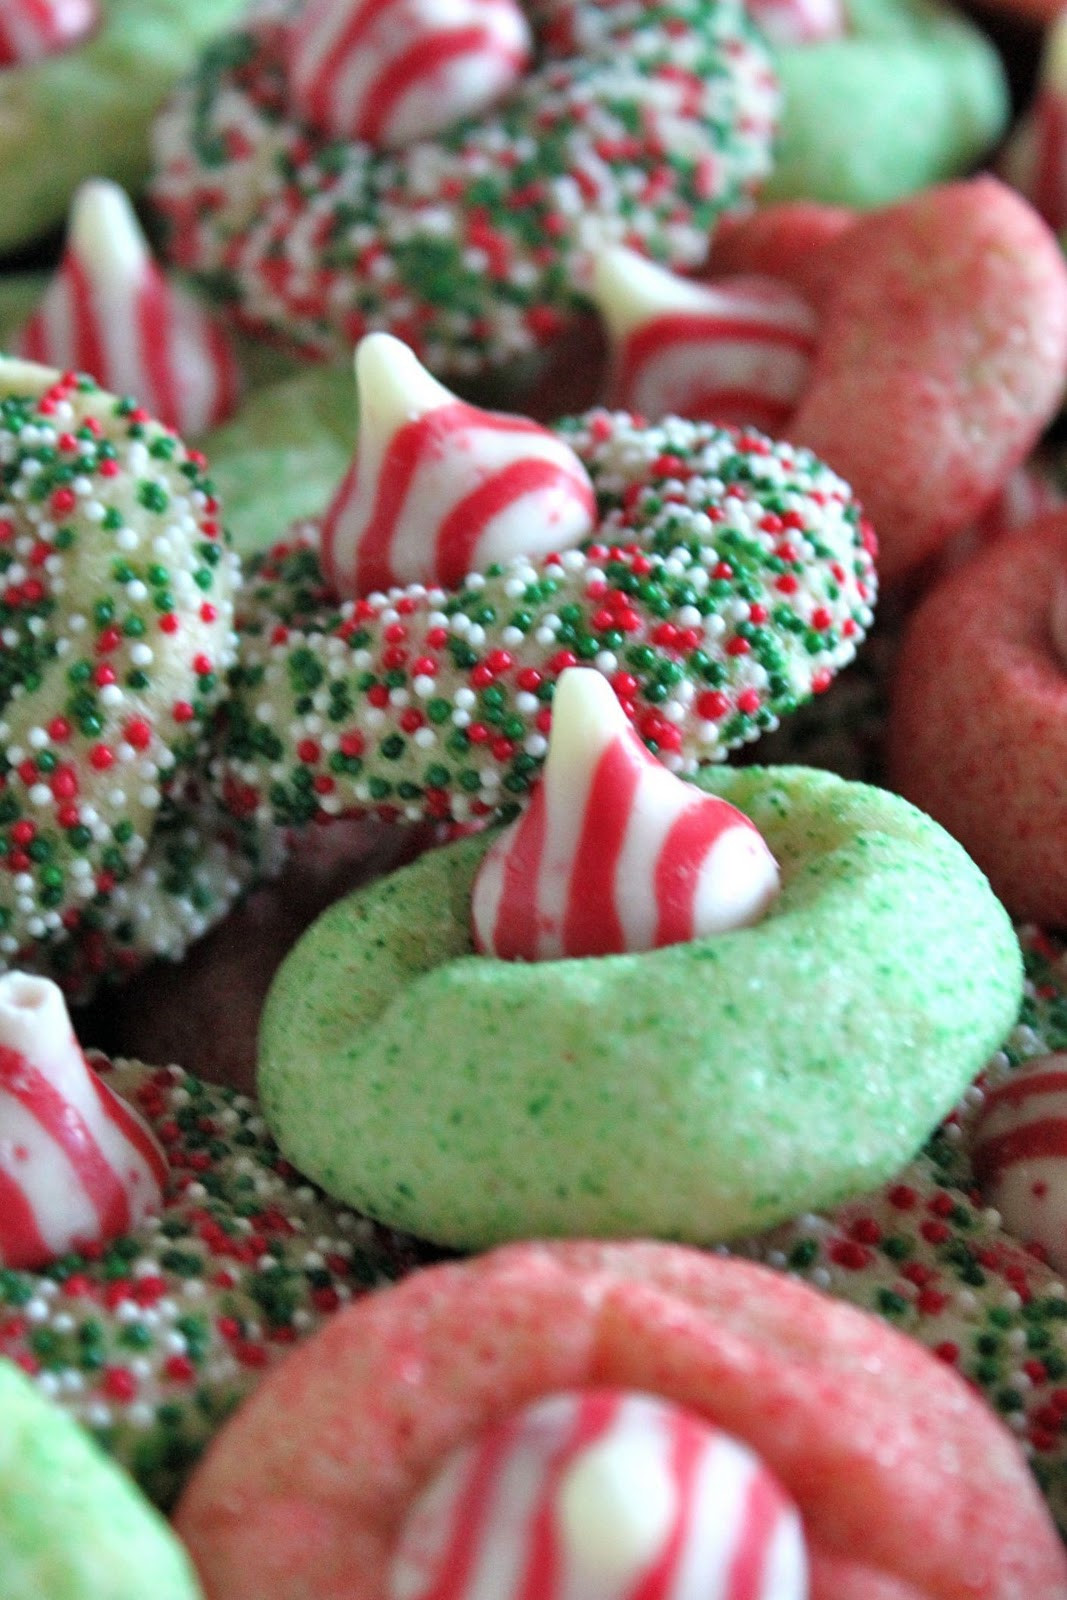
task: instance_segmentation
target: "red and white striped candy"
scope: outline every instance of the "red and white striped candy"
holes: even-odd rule
[[[51,981],[15,972],[0,977],[0,1266],[36,1269],[79,1247],[97,1245],[128,1232],[161,1206],[167,1163],[152,1134],[133,1110],[110,1089],[89,1066],[74,1035],[60,990]]]
[[[430,136],[481,112],[503,96],[524,71],[531,49],[530,31],[521,7],[513,0],[308,0],[292,23],[288,55],[288,72],[292,102],[305,120],[331,136],[392,148]]]
[[[594,669],[572,668],[562,673],[555,691],[549,748],[542,777],[526,812],[497,838],[483,859],[472,892],[472,924],[477,950],[504,959],[540,960],[648,950],[748,925],[763,917],[780,886],[777,865],[759,831],[738,809],[676,777],[647,750],[629,723],[608,681]]]
[[[807,44],[844,36],[846,30],[846,16],[841,0],[749,0],[748,10],[769,41],[779,47]]]
[[[355,458],[323,520],[322,543],[324,569],[340,595],[359,595],[417,581],[455,587],[472,571],[522,554],[536,556],[576,545],[592,531],[596,518],[595,496],[587,472],[569,447],[546,430],[523,418],[482,410],[462,402],[427,373],[404,343],[387,334],[371,334],[360,343],[356,353],[359,430]]]
[[[679,276],[622,247],[614,247],[597,257],[592,294],[607,327],[611,348],[612,402],[655,421],[670,414],[717,423],[755,426],[773,433],[786,423],[806,383],[817,336],[817,318],[808,303],[791,287],[773,278],[742,277],[701,284]]]
[[[1002,151],[997,165],[1001,176],[1023,194],[1054,230],[1058,231],[1067,226],[1067,12],[1063,12],[1050,25],[1046,35],[1038,84],[1032,104],[1020,119]]]
[[[1005,1230],[1026,1243],[1038,1243],[1055,1269],[1067,1273],[1067,1054],[1055,1053],[1027,1062],[987,1095],[975,1128],[971,1158],[984,1198],[1000,1213]]]
[[[100,22],[99,0],[2,0],[0,7],[0,68],[25,65],[64,51],[89,35]]]
[[[40,305],[14,341],[15,352],[45,365],[88,372],[106,389],[135,397],[157,418],[180,433],[195,436],[225,419],[237,406],[239,383],[236,354],[218,319],[166,275],[153,258],[129,200],[120,187],[106,180],[90,180],[80,187],[73,202],[64,255]]]
[[[692,1413],[649,1394],[593,1390],[549,1395],[485,1431],[478,1440],[454,1452],[416,1500],[404,1524],[388,1577],[387,1600],[760,1600],[804,1600],[808,1592],[806,1545],[799,1514],[775,1478],[749,1448]]]

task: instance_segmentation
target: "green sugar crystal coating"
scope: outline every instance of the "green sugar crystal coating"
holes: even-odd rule
[[[1021,957],[1008,919],[970,858],[937,825],[894,795],[813,770],[752,768],[701,773],[699,785],[736,803],[762,829],[782,868],[783,890],[769,916],[756,927],[645,954],[512,965],[472,954],[469,930],[470,887],[487,843],[484,836],[464,840],[333,906],[295,947],[276,979],[261,1023],[260,1089],[265,1114],[286,1156],[330,1192],[381,1220],[451,1246],[478,1247],[533,1234],[653,1235],[710,1244],[872,1188],[894,1174],[961,1094],[1014,1022],[1021,994]]]
[[[149,1506],[128,1476],[106,1458],[76,1423],[42,1397],[11,1362],[0,1361],[0,1588],[4,1600],[186,1600],[196,1600],[200,1593],[187,1557],[162,1517]]]
[[[783,89],[784,109],[772,173],[759,196],[764,203],[799,198],[866,207],[884,205],[967,170],[993,146],[1007,125],[1009,102],[1005,76],[995,49],[976,25],[947,7],[927,0],[844,0],[852,31],[842,37],[775,51],[775,62]]]

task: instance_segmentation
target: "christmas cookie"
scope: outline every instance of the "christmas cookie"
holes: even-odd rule
[[[373,1214],[435,1240],[472,1247],[531,1233],[652,1233],[709,1243],[866,1188],[899,1168],[968,1084],[1010,1027],[1019,1001],[1019,954],[1011,928],[980,874],[947,834],[892,795],[798,768],[701,774],[699,788],[730,801],[758,827],[781,872],[781,889],[754,925],[638,953],[515,962],[474,955],[471,890],[492,838],[473,838],[436,852],[331,908],[294,948],[275,981],[261,1027],[260,1090],[266,1114],[289,1158],[328,1189]],[[585,891],[571,902],[580,918],[586,900],[608,903],[604,877],[583,851]],[[635,858],[661,892],[646,843]],[[621,924],[649,916],[615,907]],[[604,826],[629,849],[614,819]],[[551,859],[554,834],[540,834]]]
[[[148,128],[168,91],[215,32],[234,19],[244,0],[6,0],[0,31],[0,190],[5,198],[0,224],[0,253],[14,248],[58,224],[77,185],[90,176],[107,176],[135,190],[148,172]]]
[[[928,1347],[979,1389],[1020,1440],[1061,1530],[1067,1531],[1067,1295],[1061,1270],[1041,1241],[1044,1222],[1063,1201],[1067,1175],[1062,1154],[1050,1166],[1056,1128],[1057,1058],[1048,1056],[1067,1047],[1067,961],[1062,942],[1028,928],[1021,934],[1028,976],[1020,1021],[977,1084],[918,1157],[883,1188],[826,1215],[806,1215],[738,1249],[880,1315]],[[1047,1187],[1020,1210],[1010,1198],[1001,1217],[999,1175],[1023,1153],[1021,1135],[1004,1126],[1006,1112],[1014,1128],[1043,1127],[1043,1167],[1030,1175]],[[1012,1143],[993,1145],[1007,1132]]]
[[[1067,641],[1063,605],[1067,566],[1067,520],[1057,511],[993,542],[934,588],[910,619],[894,674],[888,750],[890,776],[895,787],[943,822],[989,875],[994,887],[1013,914],[1060,927],[1067,918],[1067,875],[1061,845],[1067,823],[1062,775],[1067,753]]]
[[[0,879],[0,958],[10,967],[21,953],[38,967],[110,905],[117,890],[145,865],[157,826],[182,808],[205,761],[205,737],[234,654],[233,599],[237,576],[202,462],[131,400],[116,400],[87,380],[10,360],[0,364],[0,456],[4,486],[0,515],[3,645],[0,655],[0,823],[4,855]]]
[[[413,1248],[327,1201],[281,1159],[251,1100],[202,1083],[181,1070],[82,1058],[52,983],[11,973],[0,1002],[0,1351],[94,1435],[158,1503],[168,1504],[219,1422],[302,1335],[370,1284],[395,1275],[417,1259]]]
[[[881,206],[970,169],[994,146],[1007,124],[1009,105],[1003,69],[990,42],[976,25],[953,8],[928,0],[846,0],[842,34],[777,50],[774,58],[783,89],[784,110],[773,170],[761,191],[761,201],[808,200],[865,207]]]
[[[403,70],[393,70],[388,23],[375,29],[375,8],[333,0],[317,5],[282,0],[213,45],[159,124],[154,198],[167,229],[171,256],[232,304],[243,322],[282,334],[317,353],[346,354],[368,329],[387,329],[404,337],[435,372],[469,373],[506,364],[542,345],[583,304],[597,247],[625,240],[677,266],[701,262],[715,216],[743,201],[767,173],[779,98],[765,48],[737,0],[669,0],[658,6],[530,3],[524,10],[534,36],[534,64],[495,104],[429,135],[393,146],[387,118],[377,132],[359,121],[363,82],[376,82],[384,102],[441,62],[441,9],[411,6],[404,27],[420,29]]]
[[[662,1244],[523,1244],[465,1263],[434,1267],[340,1315],[278,1371],[223,1432],[183,1499],[177,1518],[211,1600],[290,1600],[313,1591],[319,1597],[474,1595],[488,1567],[494,1596],[693,1592],[781,1600],[895,1597],[1007,1600],[1028,1592],[1059,1600],[1067,1593],[1066,1558],[1012,1438],[956,1375],[884,1324],[758,1267]]]
[[[387,805],[393,816],[469,819],[518,808],[541,762],[554,684],[565,667],[587,661],[607,676],[646,740],[668,765],[687,773],[758,736],[849,661],[871,618],[874,540],[847,486],[809,454],[748,431],[734,432],[672,418],[648,428],[626,414],[596,413],[559,425],[555,438],[517,419],[466,407],[422,372],[397,340],[375,334],[360,348],[359,367],[373,365],[374,382],[356,458],[319,525],[306,525],[250,568],[216,783],[234,815],[287,822]],[[587,476],[595,499],[591,532],[556,520],[561,485],[569,484],[588,512]],[[525,546],[534,534],[534,553],[508,554],[513,507]],[[474,531],[505,541],[495,549],[474,539]],[[565,535],[569,548],[545,550]]]
[[[5,1600],[140,1600],[148,1592],[157,1600],[197,1600],[201,1592],[187,1555],[164,1521],[145,1503],[125,1473],[115,1467],[62,1411],[42,1397],[12,1363],[0,1359],[0,1569],[3,1573]]]

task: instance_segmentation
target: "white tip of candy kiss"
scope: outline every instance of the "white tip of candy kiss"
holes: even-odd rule
[[[497,838],[483,859],[471,893],[474,942],[478,951],[504,959],[542,960],[648,950],[753,924],[764,915],[780,888],[777,864],[759,831],[739,810],[671,774],[644,746],[630,725],[607,680],[591,668],[565,670],[556,686],[548,753],[542,777],[526,812]]]
[[[1067,226],[1067,11],[1061,11],[1046,29],[1037,88],[1029,108],[1017,122],[996,163],[999,174],[1023,194],[1056,232]]]
[[[582,464],[563,441],[526,419],[479,409],[461,401],[429,375],[406,345],[388,334],[369,334],[358,346],[355,361],[359,422],[356,456],[322,522],[323,568],[339,594],[353,596],[415,582],[455,587],[473,570],[520,555],[537,556],[576,545],[591,533],[597,519],[593,488]]]
[[[841,0],[748,0],[747,8],[754,20],[772,44],[779,47],[808,44],[843,36],[847,30],[847,19]]]
[[[68,49],[90,34],[100,22],[99,0],[4,0],[0,10],[0,67],[25,65]]]
[[[808,1560],[800,1517],[777,1481],[751,1450],[692,1413],[649,1394],[595,1391],[549,1395],[487,1430],[480,1438],[452,1454],[416,1500],[404,1523],[388,1578],[387,1600],[609,1600],[646,1596],[651,1600],[806,1600]]]
[[[612,403],[654,420],[670,415],[725,424],[752,425],[773,433],[787,421],[806,384],[817,335],[817,318],[808,304],[792,287],[769,277],[743,277],[702,284],[679,276],[620,245],[600,254],[594,266],[593,297],[606,325],[611,349]]]
[[[74,1035],[60,990],[50,981],[16,972],[0,977],[0,1266],[36,1269],[79,1247],[101,1244],[124,1233],[161,1205],[167,1162],[151,1134],[133,1110],[115,1094],[89,1066]]]
[[[434,135],[485,110],[504,95],[521,75],[530,56],[531,37],[524,13],[516,0],[308,0],[291,23],[287,69],[293,103],[302,118],[328,135],[382,147],[395,147]]]
[[[109,391],[136,397],[154,417],[180,433],[196,436],[231,414],[237,403],[239,384],[236,354],[218,319],[164,273],[151,254],[130,201],[122,189],[108,180],[92,179],[81,185],[73,200],[64,255],[39,307],[13,342],[17,353],[41,364],[87,372]]]
[[[1055,1053],[1028,1061],[998,1086],[988,1091],[973,1135],[972,1160],[984,1199],[999,1212],[1006,1231],[1027,1244],[1038,1244],[1055,1270],[1067,1273],[1067,1053]]]

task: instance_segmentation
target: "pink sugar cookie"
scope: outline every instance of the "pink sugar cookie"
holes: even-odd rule
[[[891,580],[911,568],[979,514],[1026,455],[1060,403],[1067,375],[1067,270],[1055,238],[1027,202],[996,180],[983,177],[934,189],[857,221],[831,246],[835,283],[823,306],[823,329],[808,385],[789,428],[790,437],[811,447],[852,483],[879,533],[881,575]]]
[[[1067,668],[1054,647],[1050,621],[1056,580],[1067,564],[1067,517],[1062,512],[1043,517],[990,545],[936,586],[914,614],[897,662],[890,719],[889,770],[892,784],[951,831],[988,875],[995,890],[1015,916],[1055,927],[1067,921],[1067,785]]]
[[[801,1511],[814,1600],[1017,1600],[1021,1596],[1067,1597],[1067,1561],[1012,1437],[954,1373],[880,1322],[765,1269],[665,1244],[519,1244],[470,1261],[431,1268],[341,1314],[270,1377],[223,1431],[190,1485],[176,1518],[212,1600],[384,1600],[393,1593],[386,1578],[411,1504],[455,1449],[544,1394],[604,1388],[649,1393],[683,1406],[754,1451]]]

